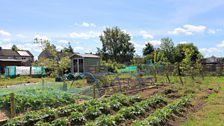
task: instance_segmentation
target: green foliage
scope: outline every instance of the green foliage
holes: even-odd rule
[[[33,89],[22,91],[17,92],[15,96],[16,110],[17,113],[22,112],[29,110],[36,110],[47,107],[56,107],[67,104],[72,103],[76,100],[77,97],[70,94],[56,89],[51,88],[47,88],[45,89]],[[8,95],[4,95],[6,96],[0,96],[0,108],[3,109],[9,110],[10,104],[10,96]]]
[[[56,76],[59,74],[63,74],[64,70],[66,73],[66,69],[68,72],[68,70],[71,66],[71,59],[69,57],[72,53],[73,55],[73,51],[70,44],[68,48],[65,47],[62,51],[58,53],[55,45],[50,43],[48,40],[44,40],[36,38],[35,39],[35,43],[37,43],[41,45],[42,46],[42,50],[46,52],[49,56],[49,58],[42,58],[40,59],[36,62],[33,64],[36,65],[45,66],[52,71],[51,76],[55,77]]]
[[[117,72],[119,68],[120,69],[127,67],[123,64],[118,63],[114,62],[113,62],[110,60],[107,61],[109,62],[103,61],[101,59],[101,65],[107,67],[109,72]]]
[[[69,115],[69,120],[74,123],[76,124],[77,123],[83,123],[87,120],[86,119],[83,113],[79,112],[72,112],[70,116]]]
[[[11,48],[12,50],[17,51],[20,49],[15,45],[14,44]]]
[[[149,43],[146,43],[144,48],[143,49],[143,55],[145,56],[149,54],[152,54],[154,52],[154,48],[152,44],[148,42]]]
[[[115,121],[114,116],[109,116],[103,115],[98,118],[97,119],[95,122],[95,125],[100,126],[116,126],[116,125]]]
[[[175,49],[174,44],[171,38],[167,37],[168,38],[162,38],[161,41],[160,49],[163,57],[162,58],[165,62],[174,63],[175,63],[175,58],[174,51]]]
[[[166,119],[170,117],[174,112],[178,112],[179,111],[189,104],[190,102],[190,97],[186,96],[187,97],[182,97],[176,101],[172,103],[168,104],[168,105],[161,109],[157,109],[153,114],[149,116],[145,119],[140,121],[138,121],[131,125],[136,126],[146,126],[159,125],[165,123]]]
[[[53,121],[52,124],[54,126],[67,126],[69,121],[68,118],[64,117],[65,118],[59,118]]]
[[[41,121],[39,121],[33,126],[52,126],[50,123]]]
[[[98,47],[98,54],[99,54],[104,58],[102,59],[107,61],[110,60],[120,63],[125,63],[130,62],[134,55],[135,50],[134,45],[130,42],[131,40],[131,36],[127,33],[123,31],[119,28],[118,27],[115,27],[111,28],[106,28],[103,32],[101,36],[100,34],[100,39],[102,43],[102,49],[99,49]]]

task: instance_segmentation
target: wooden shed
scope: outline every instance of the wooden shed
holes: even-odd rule
[[[71,68],[71,72],[73,73],[80,72],[94,72],[92,73],[96,72],[96,70],[100,65],[100,57],[96,55],[90,54],[74,54],[70,57],[71,59],[72,64]]]

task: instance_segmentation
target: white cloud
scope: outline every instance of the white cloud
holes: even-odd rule
[[[131,43],[133,43],[135,48],[140,49],[144,48],[145,45],[143,44],[139,44],[135,42],[131,41]]]
[[[143,30],[141,31],[140,32],[140,33],[143,37],[145,39],[153,39],[154,37],[154,36]]]
[[[183,41],[180,41],[179,44],[187,44],[192,42]]]
[[[224,40],[219,44],[216,46],[219,48],[224,48]]]
[[[12,40],[10,39],[2,39],[3,42],[10,42]]]
[[[208,33],[211,34],[215,34],[222,31],[222,29],[208,29]]]
[[[131,43],[133,43],[135,47],[135,48],[139,49],[143,49],[144,48],[146,43],[149,43],[147,42],[143,43],[145,44],[139,44],[135,42],[131,41]],[[157,40],[153,40],[148,42],[150,43],[155,47],[156,46],[160,46],[161,45],[161,41]]]
[[[78,46],[79,47],[75,47],[72,49],[76,52],[80,52],[78,51],[84,50],[84,47]]]
[[[16,34],[16,37],[20,38],[24,38],[26,37],[22,34]]]
[[[184,25],[181,27],[176,28],[172,31],[168,31],[168,34],[178,35],[179,34],[192,35],[194,33],[201,33],[205,31],[206,27],[207,26],[197,25],[199,26],[187,24],[185,25]]]
[[[87,33],[81,32],[74,32],[70,33],[69,37],[70,36],[72,38],[88,39],[93,38],[97,38],[101,35],[100,34],[99,32],[89,31],[91,32],[85,32]]]
[[[224,47],[224,40],[222,41],[220,42],[222,43],[217,44],[216,47],[210,48],[202,48],[198,50],[206,57],[213,56],[211,55],[223,57],[224,53],[224,49],[223,51]]]
[[[16,45],[19,49],[26,50],[30,50],[31,51],[40,53],[42,50],[41,46],[39,44],[33,43],[26,43],[22,44],[16,44]]]
[[[161,45],[161,41],[157,40],[153,40],[148,42],[150,43],[154,46],[160,46]]]
[[[8,32],[3,30],[0,30],[0,36],[10,36],[12,35]]]
[[[45,40],[51,40],[45,35],[35,35],[34,38]]]
[[[8,43],[6,44],[4,43],[0,45],[0,47],[2,47],[4,49],[12,49],[10,48],[14,45],[12,43]]]
[[[218,48],[202,48],[198,50],[205,56],[203,57],[209,57],[214,55],[215,56],[223,56],[223,52],[224,53],[222,49]]]
[[[59,51],[63,49],[64,47],[60,45],[56,45],[56,49]]]
[[[66,44],[70,41],[67,40],[60,40],[57,42]]]
[[[93,23],[82,22],[81,26],[86,27],[95,27],[97,26]]]

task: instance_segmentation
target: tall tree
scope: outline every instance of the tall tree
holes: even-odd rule
[[[131,36],[127,33],[123,31],[119,28],[118,27],[114,27],[112,28],[106,28],[100,36],[100,40],[102,43],[102,49],[98,49],[97,53],[101,55],[104,60],[110,60],[115,61],[119,63],[125,63],[130,62],[133,58],[135,51],[134,45],[130,42],[131,40]]]
[[[68,47],[64,47],[62,51],[66,53],[72,53],[70,54],[74,53],[74,51],[69,41],[68,43]]]
[[[148,42],[149,43],[146,43],[144,48],[143,49],[143,55],[145,56],[149,54],[152,54],[154,52],[154,48],[152,44]]]
[[[12,50],[17,51],[20,49],[15,45],[14,44],[11,48]]]
[[[163,58],[164,60],[168,60],[166,61],[170,63],[175,63],[175,54],[174,56],[175,49],[174,44],[171,38],[167,37],[161,39],[161,43],[160,48],[162,52],[164,57]]]

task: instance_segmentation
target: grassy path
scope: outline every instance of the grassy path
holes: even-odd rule
[[[209,96],[206,102],[202,107],[200,110],[195,113],[190,113],[188,116],[188,120],[181,126],[224,126],[224,77],[213,77],[208,80],[204,81],[208,84],[209,82],[208,88],[212,88],[214,90]],[[218,93],[217,91],[218,89]]]

